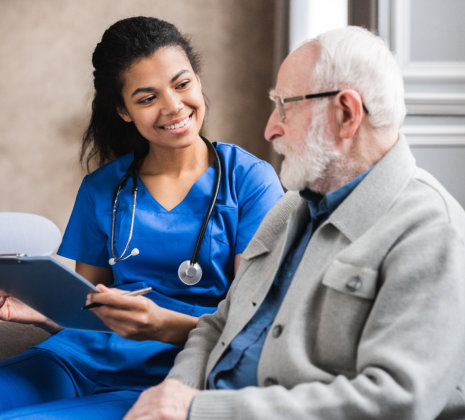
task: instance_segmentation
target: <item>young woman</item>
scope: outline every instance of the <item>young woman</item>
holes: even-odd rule
[[[11,297],[6,298],[0,311],[0,319],[35,323],[55,333],[49,339],[22,354],[0,363],[0,411],[11,410],[4,417],[44,416],[51,418],[62,416],[120,418],[130,407],[141,390],[162,380],[172,365],[175,356],[202,314],[214,311],[218,303],[225,295],[240,261],[240,256],[264,216],[282,195],[282,188],[272,167],[236,146],[219,142],[214,144],[200,135],[205,113],[205,103],[200,81],[198,59],[188,41],[172,24],[154,18],[136,17],[118,21],[105,32],[93,55],[95,93],[90,124],[84,136],[81,160],[98,162],[100,168],[85,177],[79,190],[74,208],[58,253],[76,261],[76,271],[98,286],[101,292],[88,297],[88,303],[103,304],[93,310],[114,333],[62,329]],[[152,291],[144,296],[124,296],[123,292],[151,287]]]

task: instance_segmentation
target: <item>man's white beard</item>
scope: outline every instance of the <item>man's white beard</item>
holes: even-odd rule
[[[326,111],[324,106],[315,106],[315,111],[311,125],[307,132],[304,139],[297,144],[295,142],[290,144],[285,137],[278,138],[273,141],[273,145],[276,152],[285,156],[281,166],[280,177],[282,184],[286,189],[299,191],[308,188],[321,192],[319,186],[326,183],[324,177],[331,176],[331,178],[338,175],[327,173],[331,165],[335,164],[334,170],[338,167],[342,157],[340,152],[336,149],[334,137],[327,132],[328,122]]]

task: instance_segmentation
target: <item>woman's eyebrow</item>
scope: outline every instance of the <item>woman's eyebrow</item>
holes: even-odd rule
[[[186,69],[182,69],[184,70],[181,70],[172,78],[170,82],[172,83],[178,79],[181,75],[187,72],[188,72],[190,71]]]
[[[132,92],[131,97],[133,97],[139,93],[151,93],[155,91],[155,88],[151,87],[141,87],[136,89],[135,89],[133,93]],[[182,75],[189,72],[189,70],[185,69],[181,70],[176,74],[176,75],[171,78],[170,83],[172,83],[174,82]]]
[[[133,97],[139,93],[151,93],[155,91],[156,90],[152,87],[141,87],[136,89],[135,89],[133,93],[132,92],[131,97]]]

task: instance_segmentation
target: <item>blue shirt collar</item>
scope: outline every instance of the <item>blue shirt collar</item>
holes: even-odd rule
[[[373,166],[366,171],[349,182],[348,183],[325,195],[313,191],[309,189],[306,189],[300,192],[300,196],[307,201],[311,219],[317,221],[318,225],[328,218],[331,214],[344,200],[358,185],[366,176],[371,171]]]

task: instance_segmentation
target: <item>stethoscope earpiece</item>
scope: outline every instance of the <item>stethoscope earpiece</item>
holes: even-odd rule
[[[200,280],[202,276],[202,271],[201,266],[197,263],[192,264],[190,260],[186,260],[179,266],[178,271],[178,275],[180,279],[184,284],[189,285],[193,285],[197,284]]]
[[[122,261],[132,256],[136,256],[140,253],[138,248],[133,248],[131,252],[127,255],[126,254],[132,238],[138,186],[136,167],[136,158],[134,160],[123,177],[119,182],[113,197],[113,205],[111,235],[111,252],[113,257],[108,260],[110,266],[115,265],[117,261]],[[199,263],[197,263],[197,258],[200,250],[200,246],[204,236],[206,228],[218,196],[222,173],[221,164],[215,146],[203,136],[202,139],[213,154],[216,168],[215,183],[209,207],[205,216],[198,236],[192,258],[193,259],[184,261],[178,268],[178,275],[181,281],[187,285],[193,285],[199,282],[202,276],[202,270]],[[116,213],[118,196],[129,177],[132,177],[133,182],[132,195],[132,204],[130,228],[127,242],[125,247],[120,256],[115,256],[114,245],[114,240]]]

